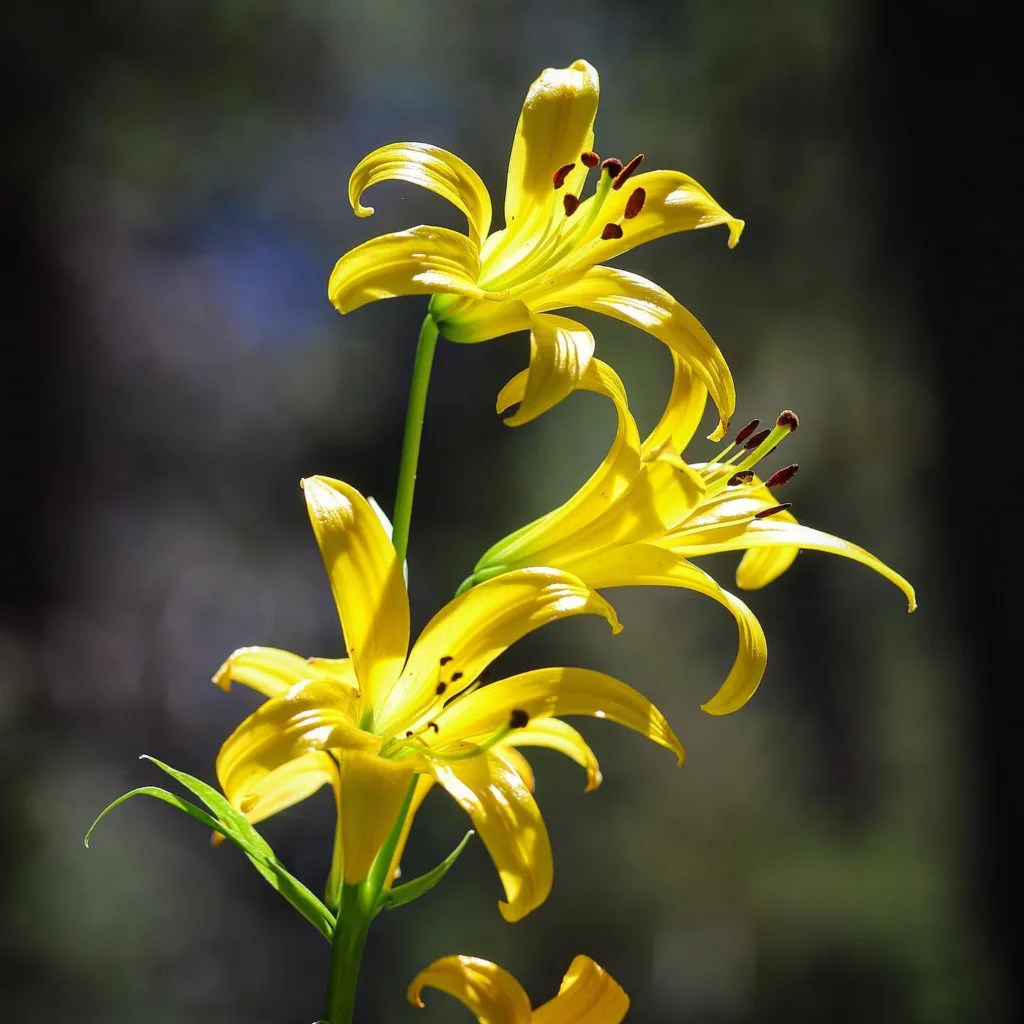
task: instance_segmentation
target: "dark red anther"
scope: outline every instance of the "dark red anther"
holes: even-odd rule
[[[570,163],[560,167],[554,172],[553,179],[553,185],[556,190],[560,189],[564,185],[567,175],[575,168],[575,163]]]
[[[742,484],[748,484],[753,480],[754,476],[753,471],[748,470],[738,472],[731,477],[728,481],[728,486],[738,486]]]
[[[759,424],[759,419],[753,419],[739,431],[735,439],[734,444],[741,444],[746,441],[749,436],[755,431]]]
[[[427,727],[433,729],[437,735],[439,733],[439,727],[437,723],[433,721],[427,722]]]
[[[766,482],[767,488],[774,488],[779,487],[791,480],[798,470],[798,464],[792,464],[778,470],[770,476]]]
[[[766,440],[771,432],[768,428],[756,433],[747,439],[744,445],[745,450],[752,450],[756,448]]]
[[[755,514],[755,519],[764,519],[766,518],[787,510],[792,507],[792,502],[787,502],[763,510]]]
[[[623,235],[623,230],[621,226],[615,223],[609,222],[603,229],[601,237],[603,240],[620,239]]]
[[[640,153],[627,163],[617,175],[611,187],[616,190],[620,189],[626,181],[635,171],[644,158],[644,154]]]
[[[646,192],[644,188],[638,187],[632,192],[627,201],[623,215],[625,219],[631,219],[637,216],[643,209],[646,199]]]
[[[602,164],[602,170],[607,172],[613,179],[618,177],[623,169],[622,161],[616,158],[607,158]]]
[[[796,413],[791,410],[785,410],[779,416],[776,424],[780,427],[787,427],[791,432],[795,432],[799,426],[799,418]]]
[[[596,167],[600,162],[600,157],[596,152],[588,151],[581,154],[580,161],[588,168]]]
[[[524,709],[515,709],[511,711],[509,723],[511,729],[520,729],[525,727],[529,722],[529,715]]]
[[[566,193],[563,197],[563,204],[566,216],[571,217],[576,211],[580,205],[580,201],[573,193]]]
[[[449,655],[446,655],[440,658],[439,663],[441,666],[445,666],[453,660],[453,656]]]
[[[447,688],[447,683],[442,681],[437,684],[435,691],[437,695],[443,695]]]

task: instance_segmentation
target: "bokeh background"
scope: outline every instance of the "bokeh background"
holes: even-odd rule
[[[136,756],[145,751],[209,779],[219,742],[256,702],[249,692],[220,693],[208,678],[233,647],[258,643],[339,656],[341,638],[297,483],[304,474],[336,474],[390,505],[421,301],[383,302],[341,319],[324,297],[333,260],[370,234],[425,221],[460,227],[461,217],[436,197],[399,184],[378,188],[374,221],[357,221],[345,202],[347,176],[362,154],[389,140],[427,140],[456,151],[482,172],[499,208],[511,135],[526,88],[543,67],[587,56],[603,76],[597,149],[691,172],[749,226],[733,252],[722,229],[661,240],[618,261],[661,282],[702,319],[731,360],[741,397],[737,421],[795,407],[804,425],[779,457],[803,466],[786,494],[803,520],[863,543],[917,584],[922,610],[908,619],[900,593],[862,567],[810,553],[770,589],[749,596],[773,645],[767,679],[742,713],[716,720],[698,711],[731,662],[734,626],[718,607],[686,592],[615,592],[625,631],[613,640],[599,622],[573,620],[531,637],[503,659],[509,670],[561,662],[603,668],[638,685],[666,711],[688,748],[688,764],[598,721],[581,725],[603,761],[605,785],[584,798],[579,769],[554,755],[533,757],[556,856],[556,888],[546,905],[515,927],[499,918],[497,876],[478,842],[440,888],[405,912],[381,918],[369,945],[358,1016],[363,1022],[469,1020],[439,993],[419,1015],[403,1002],[404,986],[432,957],[461,950],[498,960],[545,1000],[577,951],[596,957],[633,995],[633,1022],[953,1022],[1014,1019],[1018,882],[1012,844],[1014,719],[1003,702],[999,669],[1014,610],[998,588],[1009,512],[966,488],[1004,483],[1013,380],[1003,356],[1014,340],[1011,173],[996,169],[1006,137],[982,122],[1009,69],[996,4],[976,3],[973,21],[853,0],[498,2],[199,0],[41,4],[18,0],[5,6],[3,187],[5,484],[0,642],[0,1019],[88,1024],[307,1024],[320,1016],[329,947],[228,848],[212,849],[202,828],[160,804],[137,801],[115,813],[86,853],[80,840],[96,812],[124,789],[162,779]],[[511,431],[492,412],[495,392],[526,360],[524,336],[477,346],[441,344],[430,398],[410,561],[414,617],[421,626],[493,540],[566,498],[604,454],[614,428],[609,407],[581,393],[536,423]],[[593,317],[600,355],[621,370],[642,426],[652,424],[668,390],[669,356],[653,339]],[[318,889],[329,857],[332,805],[324,793],[264,828],[285,863]],[[418,819],[405,869],[431,867],[463,834],[462,813],[436,792]],[[727,581],[735,557],[708,566]]]

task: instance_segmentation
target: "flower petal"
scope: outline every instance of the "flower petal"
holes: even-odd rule
[[[626,993],[608,973],[589,957],[581,955],[575,957],[562,981],[558,995],[535,1010],[532,1019],[532,1024],[620,1024],[629,1009],[630,999]]]
[[[476,285],[480,267],[477,247],[469,237],[448,229],[422,225],[404,231],[375,237],[349,251],[338,260],[329,279],[328,296],[339,312],[348,313],[372,301],[407,295],[449,293],[477,298],[502,297],[500,293],[486,293]]]
[[[251,823],[255,824],[309,797],[327,783],[335,783],[337,779],[337,767],[329,755],[323,751],[315,750],[300,755],[271,771],[258,782],[247,787],[245,796],[238,801],[240,809]]]
[[[480,584],[445,605],[426,626],[414,646],[401,677],[386,700],[377,719],[377,729],[382,733],[416,728],[418,720],[425,719],[453,695],[475,681],[483,669],[514,642],[547,623],[580,614],[602,615],[617,633],[620,627],[611,605],[573,575],[550,568],[530,568],[510,572]]]
[[[597,759],[592,750],[577,730],[557,718],[532,718],[525,727],[515,729],[508,737],[501,746],[507,744],[513,747],[530,746],[539,746],[555,750],[565,755],[584,768],[587,774],[586,792],[594,791],[601,783],[602,777]]]
[[[469,1009],[481,1024],[531,1024],[531,1006],[529,997],[516,979],[506,971],[494,964],[476,957],[462,956],[448,956],[435,961],[417,975],[409,987],[406,998],[415,1006],[423,1008],[421,994],[423,987],[432,987],[453,996]]]
[[[597,589],[619,586],[654,585],[685,587],[711,597],[729,610],[736,620],[739,636],[739,647],[736,660],[727,678],[718,691],[702,708],[706,712],[717,715],[729,713],[742,707],[756,691],[764,672],[767,658],[767,645],[760,623],[744,603],[717,584],[713,578],[678,554],[650,544],[634,544],[603,550],[573,563],[573,569]]]
[[[290,652],[274,648],[253,646],[238,649],[228,658],[213,677],[213,682],[227,693],[234,682],[248,686],[268,697],[274,697],[284,694],[295,684],[320,675],[306,660]]]
[[[505,419],[507,426],[518,426],[526,423],[552,408],[578,387],[593,357],[595,343],[592,333],[581,324],[568,318],[550,314],[531,314],[530,361],[523,397],[517,411]]]
[[[536,789],[535,776],[532,767],[526,757],[513,746],[509,745],[510,737],[494,746],[491,750],[492,755],[501,759],[513,771],[520,776],[531,793],[535,793]]]
[[[437,718],[439,736],[450,742],[490,734],[509,724],[513,711],[525,712],[531,721],[577,714],[613,721],[635,731],[676,754],[679,764],[683,759],[683,748],[667,721],[652,703],[628,685],[602,673],[581,668],[547,668],[528,672],[493,683],[456,701]],[[514,742],[512,733],[506,742]]]
[[[392,545],[372,508],[359,492],[347,484],[323,476],[304,479],[303,486],[309,515],[328,574],[338,610],[348,652],[354,666],[365,707],[373,708],[384,696],[401,671],[409,645],[409,603],[401,566]]]
[[[433,787],[435,781],[431,775],[421,774],[417,778],[417,785],[412,801],[396,846],[389,873],[385,884],[385,888],[390,888],[399,876],[399,870],[401,861],[415,817],[424,799]]]
[[[687,364],[708,390],[718,410],[721,423],[710,439],[717,440],[724,436],[736,405],[735,387],[730,370],[719,348],[696,318],[667,292],[652,282],[638,275],[606,266],[595,266],[569,281],[524,297],[532,309],[545,310],[573,306],[606,314],[644,330],[665,344]]]
[[[449,764],[433,762],[434,777],[470,816],[498,871],[508,902],[499,902],[499,908],[506,921],[518,921],[545,901],[551,888],[553,872],[552,854],[546,828],[538,808],[523,779],[498,757],[486,752],[480,756]]]
[[[697,431],[705,410],[708,394],[706,386],[696,378],[688,363],[675,350],[670,350],[673,362],[673,385],[668,402],[658,423],[643,442],[642,450],[646,453],[659,449],[668,441],[679,453],[684,452]],[[720,436],[720,428],[714,432]]]
[[[479,247],[489,230],[491,219],[491,202],[487,189],[477,173],[459,157],[438,147],[421,143],[395,143],[381,147],[362,159],[353,171],[348,186],[350,204],[358,217],[370,217],[374,208],[362,206],[360,201],[364,191],[375,184],[388,180],[402,180],[428,189],[448,200],[465,214],[468,221],[470,239]]]

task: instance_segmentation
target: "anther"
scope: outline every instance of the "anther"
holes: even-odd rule
[[[571,217],[576,211],[580,205],[580,201],[573,193],[566,193],[563,197],[563,204],[566,216]]]
[[[575,163],[570,163],[560,167],[554,172],[553,179],[553,185],[556,190],[562,188],[568,175],[575,168]]]
[[[588,168],[596,167],[600,162],[600,157],[596,152],[590,151],[586,151],[580,155],[581,162]]]
[[[646,198],[646,192],[644,188],[638,187],[632,192],[627,201],[623,215],[625,219],[631,219],[637,216],[642,210],[645,204]]]
[[[509,723],[510,729],[523,729],[529,722],[529,715],[524,709],[513,709],[510,715]]]
[[[736,473],[727,482],[728,486],[738,486],[742,484],[749,484],[753,479],[754,475],[753,471],[748,470]]]
[[[456,682],[462,678],[464,674],[462,671],[457,671],[452,674],[451,679],[452,682]]]
[[[779,416],[776,424],[780,427],[787,427],[791,432],[795,432],[799,427],[799,418],[796,413],[791,410],[785,410]]]
[[[758,426],[760,421],[757,418],[751,421],[739,431],[735,439],[734,444],[742,444],[755,431]]]
[[[447,655],[440,658],[440,662],[439,662],[441,666],[445,666],[453,660],[453,656]]]
[[[752,450],[756,448],[765,441],[771,432],[770,429],[767,428],[754,434],[747,439],[743,446],[747,450]]]
[[[792,502],[787,502],[763,510],[755,514],[755,519],[764,519],[766,518],[787,510],[792,507]]]
[[[427,727],[433,729],[437,735],[439,733],[439,727],[435,721],[431,721],[427,723]]]
[[[414,735],[413,730],[407,730],[405,734],[405,736],[407,739],[412,737]]]
[[[442,681],[437,684],[436,689],[436,695],[442,695],[446,691],[447,687],[447,683]]]
[[[618,177],[623,172],[623,166],[622,161],[616,158],[608,158],[601,165],[603,171],[607,171],[610,176],[614,179]]]
[[[612,184],[612,188],[616,190],[620,189],[626,181],[635,171],[644,158],[644,154],[640,153],[627,163],[617,175]]]
[[[623,230],[621,226],[615,223],[611,222],[606,224],[600,237],[604,240],[618,239],[623,236]]]
[[[795,475],[798,470],[798,464],[793,464],[782,468],[773,473],[766,482],[767,488],[774,488],[779,487],[788,482]]]

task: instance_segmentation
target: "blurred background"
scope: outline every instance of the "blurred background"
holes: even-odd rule
[[[785,494],[802,520],[865,545],[916,583],[922,609],[911,618],[898,591],[857,564],[809,552],[773,587],[748,596],[772,643],[769,673],[755,700],[738,714],[714,720],[698,711],[730,665],[736,635],[721,608],[684,591],[612,592],[626,631],[613,640],[599,622],[572,620],[523,641],[501,663],[509,670],[563,663],[603,668],[637,685],[665,711],[688,748],[686,767],[634,735],[591,720],[580,726],[603,762],[605,785],[585,797],[579,768],[551,753],[532,754],[557,863],[553,895],[515,927],[498,916],[499,881],[480,843],[472,843],[444,885],[403,913],[383,916],[370,939],[357,1016],[364,1022],[469,1020],[440,993],[419,1014],[404,1003],[404,986],[431,958],[458,951],[490,957],[514,972],[541,1003],[578,951],[596,957],[633,996],[633,1022],[945,1022],[1013,1020],[1021,992],[1011,966],[1019,930],[1011,751],[1017,728],[1001,699],[1001,646],[1014,621],[996,544],[1009,513],[987,502],[982,523],[965,523],[961,478],[1005,479],[998,438],[1013,436],[1001,388],[1014,320],[1010,171],[982,120],[1009,73],[996,5],[979,0],[971,22],[854,0],[504,3],[295,0],[160,0],[47,4],[16,0],[3,13],[6,146],[2,160],[5,487],[0,611],[0,1016],[5,1022],[307,1024],[321,1015],[329,948],[230,848],[212,849],[203,828],[162,804],[135,800],[107,820],[87,853],[81,838],[98,810],[128,787],[162,781],[143,751],[211,781],[217,746],[258,700],[242,687],[225,696],[208,679],[234,647],[262,643],[329,657],[343,653],[336,618],[297,482],[313,472],[343,477],[390,508],[421,300],[380,303],[341,319],[324,296],[335,258],[370,235],[427,221],[462,229],[462,217],[438,198],[401,184],[378,187],[373,221],[357,221],[346,204],[346,178],[361,155],[390,140],[426,140],[456,151],[482,173],[500,210],[508,151],[525,90],[543,67],[587,57],[603,77],[597,150],[688,171],[749,226],[733,252],[722,229],[666,238],[618,261],[666,286],[704,322],[730,359],[740,394],[737,422],[795,407],[803,424],[779,458],[803,467]],[[494,394],[526,361],[520,335],[477,346],[440,345],[430,398],[409,560],[415,624],[422,626],[494,540],[565,499],[605,454],[614,427],[608,403],[580,393],[537,422],[511,431],[493,413]],[[603,357],[620,369],[642,428],[652,424],[668,392],[668,352],[647,336],[585,313]],[[324,793],[265,825],[277,853],[315,890],[323,884],[332,832],[332,801]],[[466,819],[438,792],[417,819],[405,870],[426,871],[461,838]],[[727,583],[736,557],[706,562]]]

